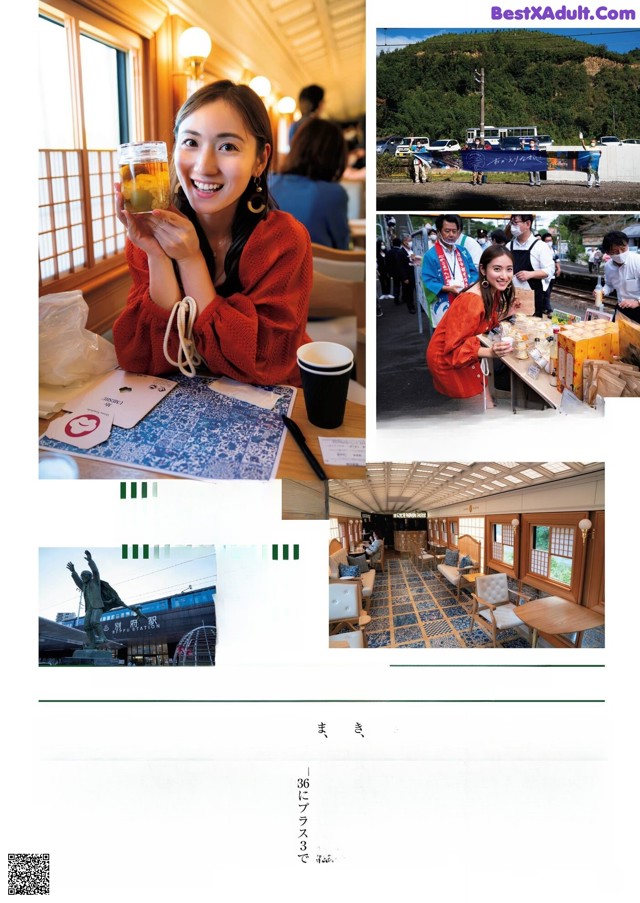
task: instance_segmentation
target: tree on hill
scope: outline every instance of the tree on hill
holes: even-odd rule
[[[435,140],[441,137],[465,139],[467,128],[480,125],[480,99],[474,73],[482,67],[485,71],[485,123],[497,126],[536,125],[540,133],[550,133],[556,143],[577,144],[579,130],[594,136],[614,132],[624,137],[640,136],[640,50],[619,54],[572,38],[527,30],[439,35],[402,49],[380,54],[377,65],[378,134],[424,134]]]

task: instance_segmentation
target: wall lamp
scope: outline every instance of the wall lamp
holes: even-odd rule
[[[514,529],[516,532],[518,528],[520,523],[518,518],[513,518],[511,522],[511,524]]]
[[[198,27],[192,27],[185,30],[179,37],[178,48],[181,57],[185,60],[188,76],[194,88],[199,86],[202,81],[205,61],[211,52],[212,42],[206,31]]]
[[[256,94],[264,100],[266,98],[271,94],[271,83],[269,79],[263,76],[256,76],[250,81],[249,86]]]
[[[584,518],[579,521],[578,526],[582,534],[583,544],[584,545],[589,535],[590,535],[592,539],[595,535],[595,530],[592,530],[593,525],[590,519]]]

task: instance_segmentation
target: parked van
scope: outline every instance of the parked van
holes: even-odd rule
[[[402,139],[402,141],[396,148],[395,155],[401,157],[410,156],[411,151],[430,149],[430,139],[428,136],[422,137],[416,137],[410,136]]]

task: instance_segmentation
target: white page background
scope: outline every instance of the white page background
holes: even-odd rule
[[[607,467],[607,647],[600,650],[478,650],[345,650],[328,650],[326,611],[327,528],[322,522],[280,522],[279,487],[159,481],[159,499],[120,501],[116,482],[37,483],[35,431],[35,208],[29,55],[6,35],[2,67],[7,91],[3,151],[5,202],[3,213],[5,396],[8,400],[3,442],[5,583],[3,820],[7,853],[50,852],[53,902],[232,898],[347,899],[356,894],[377,901],[404,890],[438,901],[624,900],[633,895],[638,781],[634,753],[637,716],[635,615],[638,599],[635,511],[638,506],[638,403],[613,401],[595,430],[530,431],[518,420],[502,435],[425,436],[379,441],[369,421],[368,460],[410,460],[428,453],[430,459],[605,460]],[[219,645],[216,669],[37,669],[38,553],[42,546],[117,546],[124,542],[217,545]],[[489,2],[437,7],[368,4],[368,99],[370,148],[375,106],[374,26],[490,27]],[[309,851],[334,857],[332,864],[297,861],[299,820],[296,780],[309,772]],[[299,543],[299,562],[276,562],[250,556],[245,568],[223,546]],[[397,668],[388,664],[522,664],[605,664],[606,668]],[[29,33],[33,4],[11,10],[13,33]],[[44,702],[40,699],[197,700],[189,702]],[[605,703],[503,702],[510,700],[605,699]],[[375,210],[374,177],[367,188],[370,224]],[[369,341],[370,368],[375,368],[374,341]],[[318,735],[318,723],[326,722],[328,738]]]

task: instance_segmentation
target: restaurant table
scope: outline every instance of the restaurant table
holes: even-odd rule
[[[582,634],[586,630],[595,628],[604,625],[604,614],[559,597],[551,596],[536,599],[514,607],[514,613],[528,626],[532,629],[532,648],[536,646],[539,632],[554,635],[577,633],[575,646],[580,647],[582,640]]]
[[[310,450],[322,466],[329,479],[363,479],[366,468],[358,466],[347,466],[327,465],[323,463],[319,440],[319,436],[335,438],[365,438],[365,406],[347,401],[343,425],[334,429],[321,429],[308,422],[302,389],[298,389],[291,417],[299,426]],[[143,480],[151,478],[172,478],[173,475],[87,457],[73,456],[79,468],[79,477],[83,479],[100,479]],[[280,479],[290,479],[302,481],[318,481],[317,477],[287,429],[285,432],[285,441],[276,477]],[[39,420],[39,435],[43,434],[51,420]]]
[[[510,369],[510,388],[512,409],[515,413],[518,407],[526,407],[526,386],[530,387],[540,398],[546,406],[555,409],[559,409],[562,399],[562,393],[557,387],[551,385],[551,376],[542,370],[535,378],[528,372],[532,366],[537,366],[531,357],[527,355],[527,360],[518,360],[513,351],[499,359]],[[482,345],[486,347],[492,347],[493,341],[489,335],[478,336]],[[493,357],[490,362],[495,363]]]

